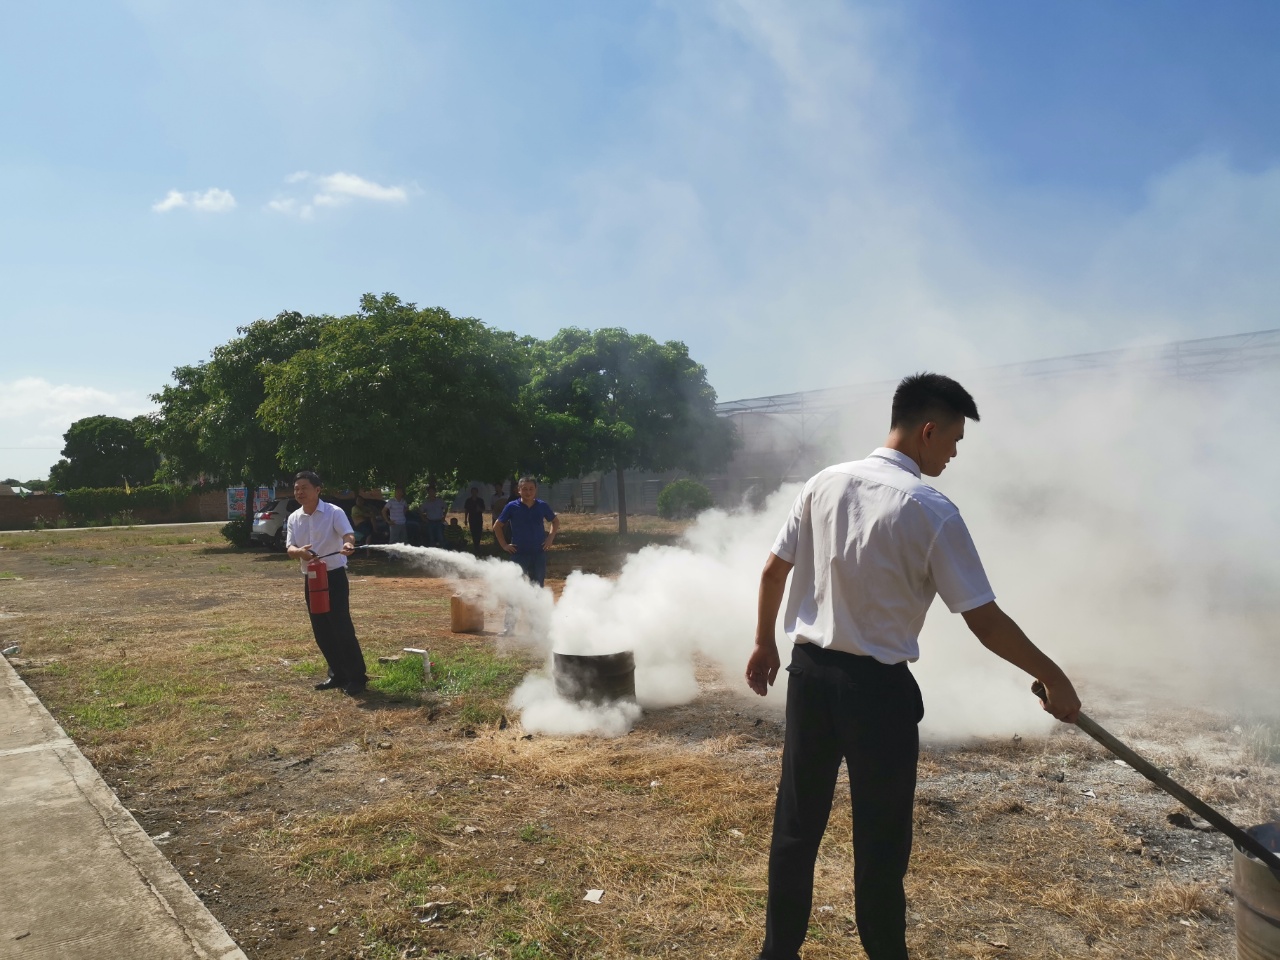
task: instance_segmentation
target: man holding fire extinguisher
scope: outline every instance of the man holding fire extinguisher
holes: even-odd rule
[[[311,624],[316,643],[328,663],[328,678],[314,687],[318,690],[341,689],[351,697],[363,692],[367,683],[364,660],[349,612],[349,587],[346,569],[347,559],[355,550],[355,535],[343,509],[320,499],[321,479],[314,471],[301,471],[295,477],[294,496],[301,506],[287,519],[287,553],[298,559],[304,576],[305,592]]]

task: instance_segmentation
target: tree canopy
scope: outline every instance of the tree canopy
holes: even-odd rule
[[[144,416],[130,420],[111,416],[100,415],[84,418],[73,423],[64,435],[63,457],[50,470],[49,486],[57,491],[88,487],[118,487],[126,484],[141,485],[152,483],[160,461],[155,451],[148,447],[149,424]]]
[[[405,483],[424,474],[502,477],[511,469],[524,433],[517,404],[520,385],[527,377],[529,342],[490,328],[477,319],[455,317],[442,308],[421,309],[388,293],[380,297],[365,294],[358,313],[323,327],[318,342],[270,370],[260,414],[280,436],[279,454],[286,463],[313,466],[327,479],[347,484]]]
[[[611,327],[592,331],[568,327],[546,342],[495,329],[474,318],[456,317],[443,308],[420,308],[391,294],[365,294],[355,315],[336,317],[285,312],[238,329],[236,338],[214,349],[208,362],[175,368],[172,383],[153,396],[161,410],[151,418],[154,443],[164,457],[162,476],[175,481],[202,478],[218,483],[265,483],[288,477],[301,468],[316,469],[331,486],[411,485],[430,475],[448,487],[453,481],[482,478],[498,481],[520,470],[552,480],[603,470],[618,474],[619,531],[626,532],[625,471],[682,469],[698,475],[719,468],[731,457],[736,441],[731,423],[715,416],[715,394],[685,345]]]
[[[291,472],[283,468],[278,457],[280,442],[275,423],[258,415],[265,398],[265,380],[269,371],[302,350],[316,346],[322,329],[334,319],[285,311],[270,319],[263,319],[237,329],[238,337],[214,349],[209,361],[173,370],[174,382],[151,397],[161,406],[152,423],[156,445],[165,457],[162,473],[172,480],[189,480],[202,476],[214,482],[235,484],[273,482]]]
[[[634,469],[661,471],[679,468],[698,474],[723,466],[731,457],[737,441],[731,423],[715,415],[715,393],[707,381],[705,368],[691,359],[686,345],[678,341],[658,342],[649,336],[611,327],[590,331],[567,327],[539,348],[533,374],[525,390],[525,399],[536,420],[537,468],[552,479],[600,470],[616,471],[619,503],[619,532],[626,533],[625,470]]]

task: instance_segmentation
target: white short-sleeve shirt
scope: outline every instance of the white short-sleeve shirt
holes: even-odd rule
[[[806,483],[772,548],[772,553],[794,565],[784,617],[784,630],[792,640],[871,657],[888,664],[919,659],[918,635],[935,594],[940,596],[954,614],[971,610],[995,599],[974,544],[957,508],[945,496],[922,481],[918,466],[906,454],[880,447],[867,458],[826,468]]]
[[[324,563],[329,570],[347,566],[347,557],[340,553],[343,543],[343,535],[353,533],[351,525],[344,511],[339,507],[322,500],[310,516],[300,507],[288,516],[286,542],[288,547],[299,547],[311,544],[313,552],[324,559]],[[308,561],[302,558],[299,564],[304,575]]]

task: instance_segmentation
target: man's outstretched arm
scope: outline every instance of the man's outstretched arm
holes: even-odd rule
[[[787,579],[794,565],[771,553],[762,573],[758,601],[757,623],[754,647],[746,668],[746,680],[751,689],[759,695],[766,696],[768,686],[773,685],[780,667],[780,660],[775,637],[777,618],[785,590]]]
[[[1073,723],[1079,714],[1081,704],[1072,683],[1057,664],[1033,644],[1017,624],[992,601],[962,614],[969,628],[987,649],[1042,682],[1047,690],[1048,698],[1043,708],[1063,722]]]

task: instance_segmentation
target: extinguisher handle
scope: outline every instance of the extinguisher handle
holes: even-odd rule
[[[333,552],[323,555],[316,555],[311,558],[313,559],[323,559],[341,554],[341,550]],[[362,545],[357,545],[353,547],[353,551],[360,551],[366,548]]]

